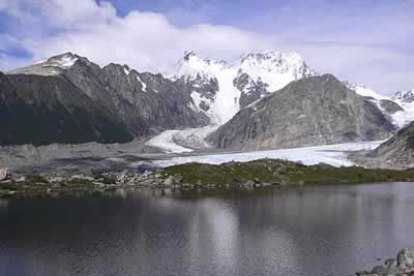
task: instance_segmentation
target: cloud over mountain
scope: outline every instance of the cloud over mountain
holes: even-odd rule
[[[225,24],[204,18],[202,24],[192,17],[191,24],[178,24],[186,19],[177,20],[177,10],[164,13],[132,9],[121,15],[112,2],[89,0],[0,0],[0,12],[7,28],[0,41],[0,69],[5,70],[61,53],[70,51],[86,56],[102,65],[115,61],[121,63],[125,63],[141,71],[150,71],[174,74],[177,66],[177,61],[184,51],[193,50],[203,56],[219,59],[231,60],[247,52],[259,52],[269,49],[284,51],[295,51],[301,53],[310,64],[320,72],[330,72],[350,81],[364,83],[383,93],[410,88],[412,80],[408,72],[414,70],[414,59],[411,53],[378,46],[377,42],[384,38],[384,35],[377,35],[374,29],[372,35],[366,36],[350,21],[348,29],[344,27],[343,19],[333,20],[334,16],[326,16],[333,28],[340,26],[335,32],[317,24],[317,14],[307,15],[300,9],[294,6],[289,9],[269,11],[269,15],[262,20],[255,19],[252,11],[251,27],[247,24]],[[284,27],[281,20],[292,17],[293,11],[310,20],[307,24],[298,19],[297,26],[288,20]],[[398,22],[393,25],[396,35],[402,39],[402,32]],[[413,23],[404,17],[399,21],[404,27]],[[192,10],[187,10],[187,16],[200,17]],[[317,27],[324,30],[325,35],[321,36]],[[181,16],[186,13],[181,9]],[[356,29],[352,33],[349,29]],[[245,19],[248,23],[250,18]]]

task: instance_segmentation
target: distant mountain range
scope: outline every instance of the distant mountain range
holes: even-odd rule
[[[194,144],[225,149],[268,149],[383,139],[414,119],[413,91],[396,93],[392,98],[384,97],[365,87],[341,82],[331,75],[320,75],[308,66],[301,56],[295,53],[284,54],[279,52],[268,52],[247,54],[232,62],[216,61],[200,58],[193,52],[186,53],[174,77],[168,78],[160,74],[138,72],[126,65],[112,64],[101,67],[85,58],[71,53],[62,54],[41,62],[0,75],[0,116],[5,119],[0,136],[0,145],[67,143],[74,144],[95,141],[101,143],[122,143],[137,139],[145,141],[159,134],[168,137],[169,141],[160,141],[185,145]],[[162,133],[167,130],[178,130],[168,136]],[[157,142],[150,145],[157,147]]]

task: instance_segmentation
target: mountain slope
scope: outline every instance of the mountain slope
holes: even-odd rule
[[[348,142],[376,140],[387,138],[395,128],[376,105],[347,88],[344,84],[331,75],[324,75],[319,77],[312,77],[293,82],[283,89],[252,104],[235,115],[230,121],[208,136],[207,140],[214,146],[221,149],[248,150],[288,148],[318,145],[324,145]]]
[[[97,141],[103,143],[126,142],[132,140],[132,136],[124,126],[118,122],[109,114],[100,108],[81,91],[63,78],[58,77],[44,76],[12,75],[8,76],[0,74],[0,116],[3,122],[0,134],[0,145],[23,144],[31,143],[37,145],[55,143],[82,143],[92,141]]]
[[[400,130],[374,150],[364,153],[354,154],[350,157],[360,164],[365,166],[397,169],[414,168],[414,121]]]

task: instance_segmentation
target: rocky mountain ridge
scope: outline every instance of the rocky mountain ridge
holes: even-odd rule
[[[1,136],[7,135],[10,138],[0,138],[1,144],[17,143],[47,144],[52,142],[69,143],[81,143],[95,141],[106,143],[123,142],[129,141],[136,137],[148,137],[168,128],[181,128],[202,126],[210,122],[204,114],[195,111],[190,107],[191,98],[185,91],[190,90],[185,83],[178,81],[173,82],[159,74],[140,73],[125,66],[110,64],[102,68],[85,58],[70,53],[66,53],[21,69],[15,70],[6,75],[2,75],[1,84],[8,89],[0,90],[3,100],[9,102],[12,92],[19,96],[19,102],[22,107],[15,107],[14,113],[23,113],[23,109],[28,108],[33,110],[29,127],[23,121],[17,124],[21,129],[33,127],[32,133],[40,132],[43,138],[26,138],[18,130],[10,131],[6,134],[2,132]],[[69,128],[67,122],[83,123],[87,118],[97,116],[102,123],[91,121],[88,128]],[[66,134],[67,139],[53,138],[53,133],[41,131],[43,123],[53,125],[54,132]],[[40,115],[47,111],[52,111],[51,115],[44,115],[49,119],[54,118],[60,122],[51,123]],[[107,132],[101,129],[111,125]],[[121,136],[107,139],[116,135]],[[2,112],[6,113],[6,106]],[[78,139],[73,137],[83,137]]]
[[[395,129],[389,118],[383,114],[378,106],[365,97],[361,96],[349,89],[341,82],[332,75],[325,75],[307,78],[292,82],[284,88],[250,105],[235,115],[230,121],[208,136],[207,140],[217,148],[236,150],[255,150],[289,148],[308,146],[324,145],[351,142],[379,140],[388,138]]]
[[[405,91],[401,91],[397,92],[392,95],[391,99],[395,100],[399,100],[401,101],[410,103],[414,101],[414,89],[410,89],[412,90]]]

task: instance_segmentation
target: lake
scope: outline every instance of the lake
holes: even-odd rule
[[[341,275],[348,276],[359,270],[367,269],[393,256],[403,247],[414,246],[414,183],[392,183],[341,186],[311,186],[251,192],[231,191],[216,195],[172,194],[151,190],[143,190],[102,195],[66,196],[44,198],[0,199],[0,276],[113,276],[142,275],[161,276],[256,275],[305,276]]]

